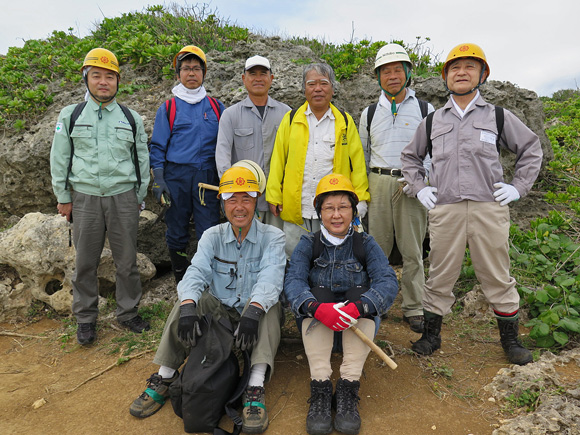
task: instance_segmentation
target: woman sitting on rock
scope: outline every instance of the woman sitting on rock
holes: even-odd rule
[[[284,289],[301,328],[302,336],[311,374],[311,387],[310,408],[306,420],[307,432],[312,435],[329,434],[332,430],[331,403],[333,388],[330,380],[332,372],[330,360],[333,344],[334,331],[342,331],[342,348],[343,358],[333,403],[336,408],[334,427],[337,431],[348,434],[358,434],[362,423],[358,410],[360,377],[370,348],[349,328],[355,323],[368,337],[375,337],[375,322],[373,318],[386,312],[393,302],[398,290],[398,284],[395,274],[382,250],[372,237],[365,233],[356,232],[353,226],[358,199],[350,179],[340,174],[331,174],[321,179],[317,187],[314,206],[322,223],[321,231],[302,237],[291,257],[285,280]]]

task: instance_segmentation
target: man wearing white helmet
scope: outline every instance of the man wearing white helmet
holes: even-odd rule
[[[117,103],[115,98],[120,80],[119,64],[114,54],[103,48],[95,48],[86,55],[81,71],[87,90],[87,102],[65,107],[61,112],[56,127],[50,157],[53,190],[57,198],[59,213],[73,223],[73,237],[76,254],[75,272],[72,279],[73,295],[72,311],[78,321],[77,340],[81,345],[88,345],[96,341],[96,323],[98,312],[98,288],[97,269],[106,237],[109,241],[116,268],[116,317],[122,326],[139,333],[149,329],[149,324],[136,313],[143,292],[136,260],[137,250],[137,234],[140,205],[146,196],[149,179],[147,139],[142,120],[137,113]]]
[[[246,59],[242,81],[248,93],[246,98],[225,110],[220,121],[216,150],[216,159],[217,169],[220,176],[235,162],[242,160],[249,160],[258,164],[262,169],[267,177],[269,173],[270,161],[278,128],[284,114],[290,110],[289,106],[270,97],[269,92],[274,76],[268,59],[258,55]],[[269,212],[269,208],[264,196],[258,199],[258,210],[260,219],[265,223],[273,225],[281,229],[284,222],[278,217]]]
[[[522,346],[518,339],[518,313],[520,300],[515,279],[510,276],[509,240],[510,218],[508,203],[515,201],[529,192],[540,170],[542,159],[542,151],[538,137],[511,112],[488,103],[480,96],[479,88],[489,77],[490,69],[483,51],[477,44],[463,43],[451,49],[442,70],[442,76],[451,97],[444,107],[429,115],[417,129],[414,137],[402,152],[403,174],[410,187],[408,193],[417,197],[429,212],[431,248],[429,257],[430,269],[423,300],[425,325],[422,337],[411,346],[417,354],[429,355],[441,347],[441,328],[443,316],[450,313],[455,299],[452,291],[461,269],[467,244],[469,249],[476,276],[489,303],[493,307],[499,329],[502,346],[511,364],[525,365],[533,360],[531,352]],[[502,166],[499,157],[502,148],[515,154],[515,171],[510,184],[505,183]],[[431,153],[432,157],[429,184],[425,182],[424,158]]]
[[[378,102],[366,108],[362,113],[359,126],[359,131],[365,154],[369,176],[369,192],[371,196],[368,213],[369,218],[368,233],[373,236],[386,255],[390,257],[395,241],[403,259],[403,272],[401,280],[402,308],[404,319],[413,331],[421,333],[423,329],[423,315],[422,298],[425,279],[422,253],[423,241],[426,233],[427,213],[418,200],[402,194],[403,184],[398,180],[402,178],[400,153],[412,138],[417,127],[423,118],[435,109],[429,104],[416,98],[414,90],[408,88],[411,78],[412,64],[408,55],[404,48],[397,44],[387,44],[381,48],[377,54],[375,64],[375,72],[381,92]],[[428,172],[430,162],[427,158],[423,165]]]

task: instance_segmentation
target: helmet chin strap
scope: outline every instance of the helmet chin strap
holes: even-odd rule
[[[380,76],[380,70],[377,76],[378,83],[381,90],[392,100],[391,107],[391,111],[394,116],[398,115],[397,114],[397,109],[395,100],[398,95],[406,88],[411,75],[411,71],[406,62],[402,62],[405,73],[406,78],[401,89],[397,93],[393,94],[390,93],[382,87]]]
[[[87,90],[87,91],[90,95],[95,101],[99,102],[99,108],[98,115],[99,119],[102,119],[102,105],[111,102],[116,96],[118,92],[120,79],[119,75],[117,73],[117,87],[115,92],[112,97],[109,98],[105,100],[100,99],[91,92],[88,83],[87,75],[83,73],[83,77]]]
[[[482,81],[485,71],[485,67],[486,66],[482,65],[482,71],[481,71],[477,86],[466,92],[462,93],[460,93],[450,90],[447,85],[447,73],[446,75],[444,83],[446,90],[450,93],[448,94],[459,96],[464,96],[472,93],[479,89],[479,87],[486,81],[482,82]]]

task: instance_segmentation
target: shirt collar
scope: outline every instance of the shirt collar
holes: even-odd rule
[[[90,97],[88,98],[87,105],[88,103],[90,109],[96,111],[98,110],[100,105],[96,102]],[[116,99],[112,101],[106,106],[101,109],[111,111],[118,105],[116,101]]]
[[[244,240],[246,240],[253,244],[257,244],[257,226],[255,217],[253,218],[252,224]],[[237,243],[237,239],[234,233],[232,225],[228,222],[226,229],[225,243]]]
[[[322,116],[320,120],[316,120],[319,122],[323,121],[324,119],[328,117],[329,119],[334,120],[335,118],[331,108],[330,106],[326,113]],[[307,117],[311,115],[314,116],[315,116],[311,110],[309,104],[307,104],[307,107],[305,111],[305,114]]]

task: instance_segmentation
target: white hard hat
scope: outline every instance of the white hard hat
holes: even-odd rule
[[[406,51],[401,45],[392,43],[384,46],[378,51],[375,62],[375,73],[379,67],[386,64],[396,62],[407,62],[409,67],[413,67],[411,61]]]
[[[259,193],[263,193],[266,187],[266,177],[262,169],[258,164],[253,161],[245,159],[247,160],[241,160],[235,163],[232,167],[241,167],[249,169],[255,176],[258,183]]]

